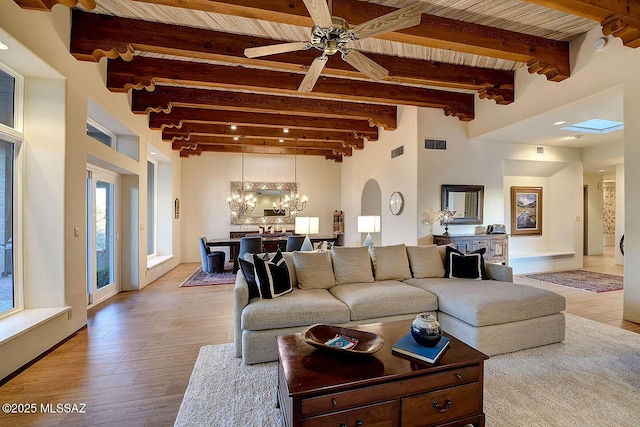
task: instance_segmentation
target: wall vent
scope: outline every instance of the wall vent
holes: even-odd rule
[[[404,154],[404,146],[399,146],[391,151],[391,157],[392,159],[396,157],[400,156]]]
[[[544,154],[544,147],[538,146],[537,149],[537,154]]]
[[[443,139],[435,139],[425,138],[424,143],[424,148],[426,149],[437,150],[446,150],[446,147],[447,141]]]

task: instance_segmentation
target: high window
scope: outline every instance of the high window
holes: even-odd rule
[[[157,254],[157,189],[158,167],[157,162],[148,159],[147,164],[147,256],[153,256]]]

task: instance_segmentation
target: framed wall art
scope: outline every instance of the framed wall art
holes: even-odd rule
[[[511,235],[542,235],[542,187],[529,187],[513,186],[511,189]]]

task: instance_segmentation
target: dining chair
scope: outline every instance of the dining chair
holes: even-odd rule
[[[199,239],[201,259],[202,265],[202,270],[206,273],[222,273],[224,270],[225,257],[225,253],[221,251],[211,251],[206,243],[207,241],[206,237],[200,237]]]
[[[240,244],[239,249],[238,258],[244,259],[244,255],[247,253],[262,253],[262,237],[242,237],[240,240]]]
[[[289,235],[291,236],[287,236],[287,240],[286,249],[287,252],[298,251],[300,250],[304,241],[305,237],[306,236],[299,236]]]
[[[344,246],[344,233],[338,233],[337,235],[336,233],[335,242],[334,240],[333,246]]]

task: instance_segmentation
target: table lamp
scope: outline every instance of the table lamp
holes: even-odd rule
[[[306,236],[302,245],[301,251],[313,251],[313,246],[309,238],[309,234],[319,234],[319,217],[295,217],[295,234],[302,235]]]
[[[358,232],[363,233],[365,232],[368,233],[363,245],[366,246],[373,246],[373,242],[370,232],[380,232],[380,216],[358,216]]]

